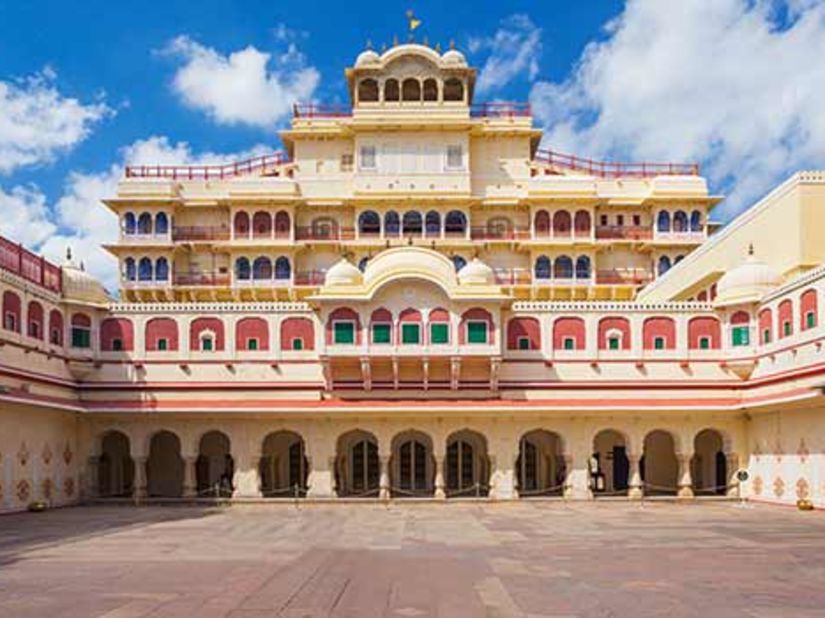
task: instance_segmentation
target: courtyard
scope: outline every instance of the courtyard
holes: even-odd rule
[[[407,502],[328,505],[286,504],[219,507],[169,506],[94,506],[59,509],[40,514],[16,514],[0,517],[0,616],[89,617],[187,616],[208,617],[307,616],[691,616],[825,616],[825,519],[822,512],[802,513],[786,508],[759,506],[743,509],[730,502],[651,502],[642,505],[626,502],[577,503],[549,502],[432,504]]]

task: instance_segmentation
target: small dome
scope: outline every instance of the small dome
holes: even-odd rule
[[[367,49],[359,54],[356,60],[355,65],[357,67],[374,64],[378,64],[380,61],[380,57],[375,51],[371,49]]]
[[[363,276],[360,270],[345,258],[342,259],[326,271],[325,286],[343,286],[360,285],[363,280]]]
[[[106,305],[112,300],[103,285],[91,275],[73,263],[70,253],[62,267],[62,280],[63,296],[65,300],[83,304]]]
[[[485,263],[480,260],[477,257],[460,269],[458,273],[458,279],[461,284],[478,285],[489,285],[495,283],[495,276],[493,270]]]
[[[459,51],[454,49],[450,49],[442,55],[442,59],[445,64],[466,66],[467,62],[465,56]]]
[[[757,302],[766,294],[781,284],[781,277],[769,266],[756,258],[751,251],[745,262],[725,273],[719,280],[717,284],[717,295],[713,305],[720,306]]]

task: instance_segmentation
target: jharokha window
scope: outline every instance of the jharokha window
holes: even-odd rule
[[[372,344],[391,344],[391,323],[374,323],[372,326]]]
[[[487,321],[467,321],[467,342],[471,344],[485,344],[488,342]]]
[[[355,323],[352,321],[335,321],[333,324],[333,342],[337,345],[350,345],[355,343]]]
[[[449,343],[449,325],[446,323],[430,323],[430,343],[437,345],[441,344],[441,345]]]
[[[401,325],[401,334],[402,344],[415,345],[420,343],[420,325],[416,323],[406,323]]]

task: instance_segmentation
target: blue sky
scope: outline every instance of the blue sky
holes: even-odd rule
[[[114,221],[96,202],[112,190],[125,162],[215,161],[278,147],[277,130],[287,124],[293,97],[330,102],[347,100],[343,72],[369,39],[378,47],[406,34],[405,11],[411,7],[424,22],[417,35],[446,45],[451,38],[480,70],[478,99],[531,100],[548,146],[586,156],[636,159],[699,160],[715,192],[729,195],[716,218],[728,219],[797,168],[825,166],[825,67],[825,3],[808,0],[685,0],[677,4],[655,0],[567,2],[311,2],[168,2],[159,3],[60,2],[0,4],[0,212],[0,232],[56,258],[71,243],[97,275],[114,284],[113,261],[95,247],[117,233]]]

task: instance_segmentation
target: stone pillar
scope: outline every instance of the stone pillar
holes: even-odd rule
[[[196,466],[198,457],[194,455],[184,456],[184,469],[183,492],[183,498],[192,498],[197,497]]]
[[[137,456],[133,458],[134,460],[134,487],[133,496],[136,501],[146,498],[148,495],[147,469],[148,457],[144,456]]]
[[[587,449],[578,448],[571,454],[564,455],[564,459],[566,472],[565,483],[563,494],[565,498],[576,500],[591,500],[593,496],[590,485],[589,458]]]
[[[518,492],[516,488],[516,479],[515,462],[518,450],[518,439],[504,440],[492,443],[495,450],[490,456],[492,468],[490,498],[497,500],[513,500],[518,498]]]
[[[257,454],[251,455],[239,455],[234,457],[234,469],[232,481],[233,489],[232,498],[258,498],[262,497],[260,475],[260,463],[261,457]]]
[[[386,500],[390,498],[390,487],[389,464],[390,457],[387,455],[379,455],[380,470],[379,483],[379,499]]]
[[[640,465],[641,455],[635,454],[628,454],[627,456],[629,464],[629,486],[628,497],[633,500],[639,500],[643,498],[644,494],[644,488],[640,470]]]
[[[83,499],[91,499],[99,496],[99,479],[98,475],[99,461],[99,456],[90,456],[87,460],[83,489]]]
[[[311,435],[306,438],[305,445],[309,466],[307,498],[331,499],[335,497],[335,455],[336,443],[335,438],[324,432],[319,435]]]
[[[695,496],[692,487],[692,479],[690,461],[691,463],[691,455],[687,454],[677,454],[678,468],[678,479],[677,484],[678,488],[677,495],[680,499],[691,499]]]
[[[435,456],[435,499],[446,499],[446,493],[444,473],[444,467],[445,457],[442,453]]]
[[[723,480],[728,484],[726,494],[730,497],[741,497],[743,494],[741,485],[737,478],[737,473],[739,469],[739,457],[737,453],[730,452],[725,454],[726,460],[726,468],[727,478]]]

